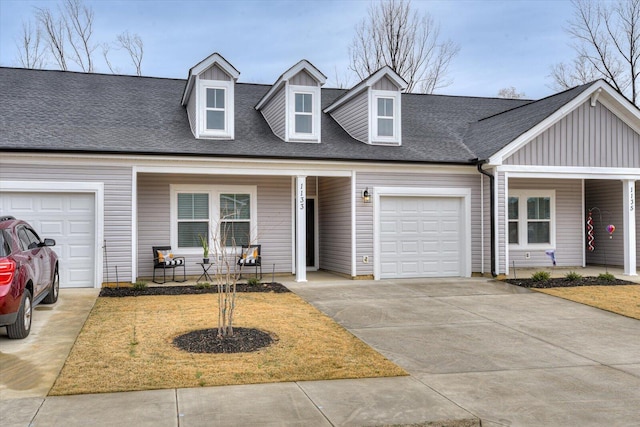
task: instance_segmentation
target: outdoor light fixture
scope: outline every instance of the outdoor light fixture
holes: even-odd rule
[[[362,196],[362,198],[364,203],[371,203],[371,197],[369,192],[368,187],[363,191]]]

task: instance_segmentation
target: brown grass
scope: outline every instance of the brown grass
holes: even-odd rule
[[[620,285],[616,286],[595,286],[573,287],[563,287],[543,289],[534,289],[537,291],[556,296],[602,309],[633,318],[640,319],[640,285]]]
[[[59,395],[257,383],[408,375],[405,371],[395,365],[294,294],[268,294],[248,293],[239,295],[235,326],[262,329],[278,339],[272,346],[253,353],[223,354],[194,354],[182,351],[171,344],[174,337],[192,330],[217,327],[217,300],[215,294],[174,296],[154,296],[98,299],[49,395]]]

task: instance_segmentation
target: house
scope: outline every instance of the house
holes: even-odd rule
[[[235,244],[254,242],[262,244],[263,265],[268,272],[292,274],[303,283],[309,270],[323,269],[353,278],[435,277],[508,274],[511,268],[549,266],[553,254],[558,266],[617,265],[628,275],[637,275],[640,233],[636,194],[640,177],[640,111],[603,81],[596,81],[535,101],[402,93],[406,83],[390,67],[383,68],[348,90],[324,88],[325,75],[305,59],[283,72],[273,85],[238,83],[240,71],[216,52],[189,70],[186,80],[5,68],[0,69],[0,212],[31,220],[43,235],[57,239],[61,263],[61,286],[100,286],[104,281],[131,281],[152,276],[152,245],[169,245],[187,260],[187,274],[199,274],[202,253],[196,236],[205,233],[212,239],[218,226],[235,234]],[[605,230],[608,224],[616,225],[612,235]],[[588,235],[587,220],[594,229]]]

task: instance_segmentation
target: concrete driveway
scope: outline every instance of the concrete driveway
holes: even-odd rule
[[[364,426],[434,422],[439,426],[628,426],[640,424],[640,321],[487,279],[454,279],[363,281],[344,280],[328,275],[314,274],[308,283],[284,282],[291,289],[410,373],[409,377],[304,382],[147,391],[90,395],[44,397],[63,363],[37,368],[28,383],[11,383],[18,370],[6,367],[14,359],[53,357],[64,359],[92,304],[91,297],[71,311],[71,298],[51,312],[50,322],[36,327],[37,340],[21,347],[0,335],[0,426],[103,426],[120,425],[185,427],[277,425],[316,426]],[[47,345],[48,334],[67,344],[55,351]],[[45,317],[36,311],[36,320]]]
[[[291,289],[334,319],[362,340],[408,371],[419,382],[482,420],[482,426],[621,426],[640,425],[640,321],[569,301],[487,279],[431,279],[370,282],[347,281],[339,282],[323,281],[289,285]]]

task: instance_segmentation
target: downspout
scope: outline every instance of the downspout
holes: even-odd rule
[[[492,277],[497,277],[495,266],[496,255],[495,250],[496,237],[495,228],[496,219],[495,216],[495,178],[493,175],[482,169],[482,165],[487,162],[486,160],[477,162],[477,168],[478,172],[488,177],[490,184],[490,233],[491,231],[490,238],[490,251],[491,273]]]

